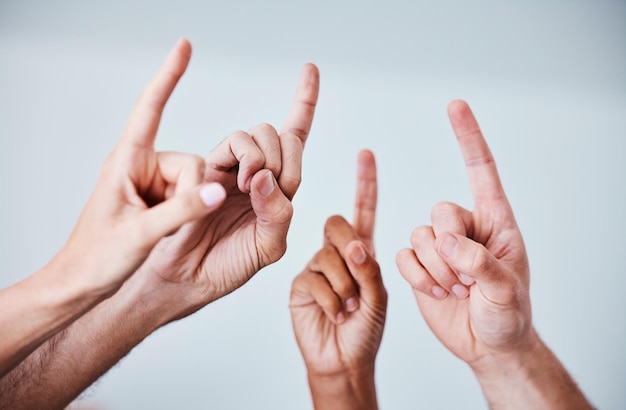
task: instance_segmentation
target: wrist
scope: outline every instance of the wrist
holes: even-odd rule
[[[192,283],[168,281],[157,274],[145,268],[141,268],[129,278],[118,292],[122,294],[124,299],[128,301],[134,309],[138,309],[145,318],[155,329],[162,326],[190,315],[208,304],[199,287]]]
[[[312,372],[308,372],[308,379],[314,405],[315,409],[324,409],[331,408],[344,410],[353,409],[378,409],[375,385],[374,364],[362,368],[343,371],[330,374],[324,374]]]
[[[484,358],[471,366],[482,388],[490,408],[539,408],[562,409],[590,409],[590,405],[571,377],[550,349],[546,346],[533,329],[528,342],[514,352],[494,354]]]
[[[545,347],[534,330],[533,328],[525,343],[519,345],[515,350],[509,351],[497,351],[486,354],[476,361],[469,364],[480,383],[491,383],[501,381],[513,375],[518,376],[522,376],[528,372],[529,359],[537,356],[538,351]]]

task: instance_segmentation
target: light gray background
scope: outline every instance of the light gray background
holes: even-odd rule
[[[309,60],[319,65],[322,85],[317,114],[304,159],[304,180],[296,199],[287,255],[238,291],[190,317],[157,331],[87,392],[82,402],[115,409],[155,408],[300,409],[311,408],[303,365],[293,337],[287,305],[291,281],[321,244],[323,221],[334,212],[352,217],[356,152],[365,146],[375,150],[379,164],[380,196],[376,237],[379,259],[390,298],[386,330],[377,363],[378,400],[383,409],[486,408],[481,392],[469,369],[444,349],[425,326],[409,288],[395,268],[394,253],[406,246],[413,227],[429,223],[430,207],[440,200],[452,200],[470,208],[472,203],[460,153],[446,118],[446,103],[457,97],[470,102],[496,157],[503,181],[527,243],[532,271],[531,289],[535,326],[593,402],[601,409],[626,408],[626,341],[624,245],[625,219],[626,41],[626,3],[622,1],[498,1],[451,2],[417,1],[243,1],[105,1],[0,1],[0,286],[7,286],[39,268],[62,246],[95,182],[100,165],[117,140],[135,99],[180,35],[188,37],[195,48],[190,68],[167,106],[157,147],[206,154],[228,133],[266,121],[279,125],[287,113],[302,65]]]

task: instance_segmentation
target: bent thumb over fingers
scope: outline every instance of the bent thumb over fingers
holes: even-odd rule
[[[218,183],[207,183],[181,192],[142,213],[135,220],[137,230],[143,237],[138,239],[144,246],[151,247],[162,238],[174,232],[184,224],[198,219],[218,209],[223,203],[226,197],[226,190]]]
[[[436,250],[440,257],[459,275],[466,275],[475,280],[483,295],[493,302],[501,304],[512,302],[516,294],[516,281],[514,277],[492,253],[481,244],[461,235],[447,232],[438,236],[435,243]]]
[[[251,204],[256,216],[257,251],[261,258],[261,265],[265,266],[274,262],[281,258],[286,250],[286,240],[288,231],[293,214],[293,206],[289,200],[282,191],[271,171],[264,169],[255,173],[252,179],[250,195]]]

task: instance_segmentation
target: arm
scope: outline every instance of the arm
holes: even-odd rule
[[[312,398],[316,409],[378,409],[374,373],[376,355],[382,338],[387,304],[387,296],[378,265],[374,257],[373,238],[377,190],[375,161],[371,152],[363,151],[359,154],[355,221],[352,226],[340,216],[332,216],[326,221],[324,246],[293,281],[290,302],[290,307],[295,335],[306,365]]]
[[[225,190],[217,183],[203,183],[203,159],[192,155],[173,153],[158,153],[154,151],[154,140],[163,108],[188,63],[190,55],[190,44],[182,40],[166,60],[164,66],[138,100],[120,141],[103,165],[99,179],[68,240],[60,251],[45,267],[26,279],[0,292],[0,378],[44,341],[104,299],[117,291],[122,284],[143,262],[159,240],[185,223],[205,216],[220,206],[225,197]]]
[[[65,406],[153,331],[163,325],[186,316],[241,286],[259,270],[282,257],[286,247],[286,237],[292,214],[291,200],[299,187],[303,147],[310,130],[319,88],[319,73],[313,65],[305,65],[292,109],[280,133],[267,125],[256,126],[251,133],[236,132],[219,145],[206,159],[204,165],[204,183],[219,182],[228,192],[223,207],[201,219],[184,225],[176,233],[161,240],[138,270],[127,280],[119,291],[58,335],[47,342],[0,381],[0,408],[40,408]],[[79,361],[75,355],[79,350],[81,355]]]
[[[493,157],[467,104],[461,101],[450,103],[448,112],[466,164],[474,200],[474,210],[470,211],[451,203],[440,203],[433,208],[431,216],[432,226],[418,227],[411,236],[412,248],[400,251],[397,256],[397,263],[401,273],[413,288],[417,302],[426,321],[439,340],[453,353],[468,364],[475,373],[492,408],[515,408],[586,409],[592,407],[558,360],[539,338],[532,325],[529,285],[529,267],[522,237],[500,181]]]

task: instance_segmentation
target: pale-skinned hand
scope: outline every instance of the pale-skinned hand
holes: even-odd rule
[[[423,316],[434,333],[445,346],[457,356],[472,366],[479,366],[481,362],[501,354],[513,354],[529,348],[536,337],[532,327],[529,293],[529,267],[523,240],[499,179],[494,160],[468,105],[462,101],[453,101],[448,108],[449,117],[463,154],[474,199],[474,210],[470,211],[449,202],[438,203],[433,209],[431,216],[432,225],[416,228],[411,237],[412,249],[401,250],[395,258],[401,274],[411,285]]]
[[[221,206],[226,196],[224,188],[218,183],[204,181],[205,167],[203,159],[199,156],[172,152],[155,152],[154,143],[162,113],[166,103],[187,66],[191,55],[190,44],[185,40],[180,40],[165,61],[161,69],[144,91],[138,100],[129,119],[119,143],[105,161],[95,188],[65,246],[51,262],[56,280],[61,281],[70,289],[86,290],[105,295],[115,292],[128,277],[142,264],[159,240],[175,231],[185,223],[205,216]]]
[[[226,188],[227,197],[220,210],[185,226],[173,235],[161,241],[136,275],[137,286],[169,302],[171,309],[169,320],[179,319],[240,287],[262,268],[278,260],[285,253],[287,234],[293,212],[292,199],[300,185],[303,149],[311,127],[319,90],[319,72],[313,64],[307,64],[303,70],[291,110],[279,133],[269,124],[258,125],[248,132],[238,131],[229,136],[205,159],[204,183],[217,182]]]

